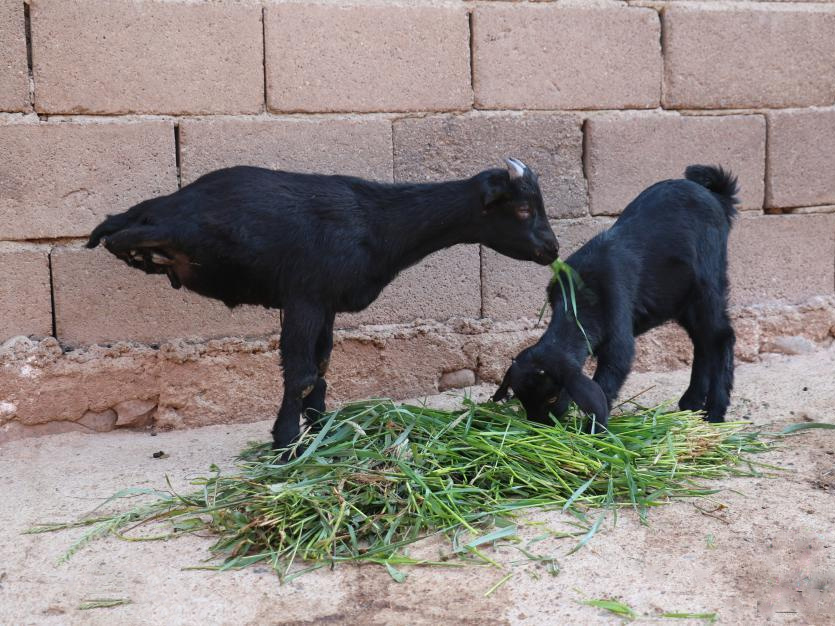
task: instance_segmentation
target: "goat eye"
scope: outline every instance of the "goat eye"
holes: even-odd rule
[[[521,220],[525,220],[530,218],[532,216],[532,212],[529,206],[524,205],[516,208],[515,211],[516,217]]]

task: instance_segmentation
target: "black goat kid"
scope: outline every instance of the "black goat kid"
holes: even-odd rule
[[[686,330],[695,348],[690,384],[679,403],[682,410],[705,410],[708,421],[723,422],[733,384],[733,352],[735,336],[727,314],[727,241],[733,218],[738,190],[735,177],[720,168],[694,165],[686,168],[685,179],[666,180],[649,187],[630,203],[612,227],[593,238],[565,261],[578,273],[580,285],[576,293],[577,317],[590,342],[579,328],[571,307],[565,308],[561,288],[552,284],[549,295],[553,316],[545,333],[535,345],[519,353],[507,372],[493,400],[504,400],[511,388],[531,419],[547,423],[551,414],[562,417],[572,399],[583,412],[596,419],[590,420],[590,431],[605,429],[611,407],[630,370],[634,354],[634,337],[672,319]],[[589,355],[589,344],[598,361],[592,381],[581,370]]]
[[[546,217],[536,175],[518,160],[508,159],[508,169],[487,170],[469,179],[429,184],[382,184],[351,177],[293,173],[250,167],[235,167],[210,173],[171,195],[147,200],[120,214],[110,216],[94,230],[86,246],[93,248],[103,240],[106,248],[127,263],[148,273],[167,274],[173,288],[185,287],[200,294],[223,301],[229,307],[248,304],[284,309],[280,347],[284,380],[284,397],[272,432],[276,448],[286,447],[298,437],[301,414],[311,422],[325,409],[325,377],[332,348],[334,316],[338,312],[363,310],[404,269],[435,251],[461,243],[481,243],[510,257],[547,264],[556,259],[559,245]]]

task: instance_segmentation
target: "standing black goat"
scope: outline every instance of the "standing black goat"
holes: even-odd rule
[[[554,284],[548,289],[553,316],[541,340],[515,357],[493,399],[497,401],[505,398],[511,388],[531,419],[547,423],[549,414],[562,417],[572,399],[585,414],[592,416],[590,432],[606,427],[611,407],[631,368],[634,352],[634,337],[669,320],[676,320],[687,332],[695,348],[690,384],[679,403],[682,410],[705,410],[708,421],[723,422],[733,383],[733,352],[735,336],[727,314],[727,244],[738,194],[736,178],[721,168],[695,165],[686,168],[685,179],[667,180],[650,186],[628,205],[612,227],[590,240],[566,260],[580,278],[576,294],[577,320],[570,306],[564,306],[562,290]],[[593,381],[581,371],[591,349],[598,359]]]
[[[173,288],[185,287],[200,294],[223,301],[229,307],[250,303],[284,310],[280,345],[284,380],[284,395],[273,431],[275,448],[285,448],[298,437],[300,415],[312,422],[325,410],[326,374],[332,346],[335,313],[363,310],[403,270],[435,251],[461,243],[481,243],[509,257],[547,264],[557,258],[558,243],[546,217],[536,175],[517,159],[507,159],[508,169],[487,170],[469,179],[427,184],[383,184],[352,177],[292,173],[252,167],[235,167],[211,172],[171,195],[147,200],[120,214],[110,216],[91,233],[87,247],[94,248],[103,240],[108,250],[132,266],[151,274],[167,273]]]

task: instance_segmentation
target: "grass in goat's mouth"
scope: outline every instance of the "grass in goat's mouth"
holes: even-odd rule
[[[739,424],[707,424],[697,413],[645,409],[613,418],[605,435],[584,435],[578,416],[548,428],[525,420],[518,404],[465,403],[463,410],[447,411],[377,400],[351,404],[328,415],[321,432],[303,437],[304,452],[291,462],[282,465],[266,443],[248,448],[240,457],[238,474],[224,475],[213,465],[210,475],[192,482],[199,488],[184,496],[171,490],[125,489],[106,501],[148,494],[151,500],[119,513],[87,518],[77,522],[39,525],[28,532],[43,532],[88,525],[89,530],[68,549],[65,559],[93,539],[109,535],[132,540],[164,539],[188,532],[207,531],[217,538],[211,552],[222,559],[220,570],[267,562],[285,579],[325,565],[347,562],[372,562],[384,565],[397,580],[404,576],[395,565],[430,563],[408,555],[409,545],[430,534],[445,533],[452,539],[449,551],[431,563],[447,563],[453,557],[487,556],[478,550],[486,544],[516,538],[515,513],[529,507],[559,507],[576,515],[580,548],[598,531],[606,510],[622,505],[633,506],[643,518],[649,508],[679,497],[700,497],[715,492],[696,481],[735,474],[752,475],[758,472],[744,454],[766,450],[767,445]],[[594,508],[603,509],[593,522],[587,514]]]
[[[578,273],[565,261],[556,258],[550,265],[552,276],[549,282],[549,287],[559,286],[562,297],[564,311],[568,314],[570,306],[572,315],[578,328],[581,332],[586,343],[589,355],[593,355],[593,350],[588,336],[578,317],[576,295],[576,290],[583,288],[583,282]],[[546,295],[546,299],[539,312],[537,323],[541,323],[549,303],[549,299]]]

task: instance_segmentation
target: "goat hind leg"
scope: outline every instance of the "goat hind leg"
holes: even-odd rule
[[[681,408],[691,408],[704,409],[706,419],[711,422],[722,422],[730,401],[730,395],[733,384],[735,335],[727,313],[726,298],[722,289],[710,289],[709,285],[702,288],[700,299],[692,304],[690,309],[681,321],[694,343],[694,363],[691,378],[691,384],[680,403]]]
[[[708,364],[704,349],[700,346],[694,346],[694,354],[692,366],[690,383],[687,389],[679,400],[679,407],[681,410],[694,411],[700,411],[704,409],[705,405],[705,400],[709,386],[709,375]]]
[[[330,312],[326,314],[324,326],[320,332],[316,342],[315,358],[318,372],[318,377],[311,393],[303,401],[303,410],[305,419],[309,426],[315,430],[321,427],[320,417],[326,412],[326,402],[327,384],[325,379],[333,346],[333,335],[334,313]]]
[[[687,332],[691,340],[694,349],[690,383],[687,389],[679,401],[679,408],[682,410],[699,411],[704,409],[706,397],[709,389],[710,375],[708,354],[705,347],[708,340],[704,335],[702,323],[697,320],[692,310],[688,310],[678,321]]]
[[[735,334],[726,314],[722,312],[722,323],[713,334],[713,355],[709,388],[705,408],[708,421],[713,422],[723,422],[730,402],[730,395],[733,387],[734,369],[734,356]]]

